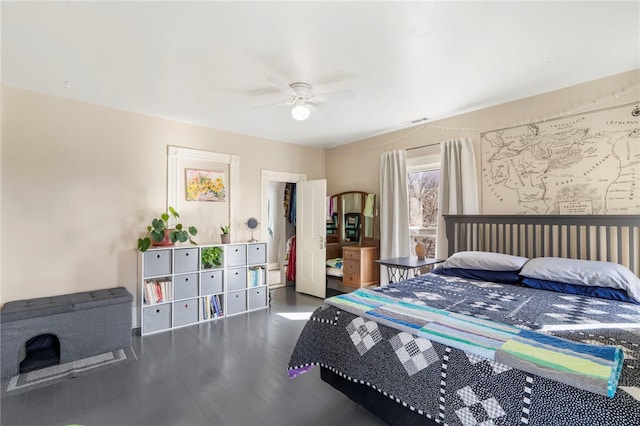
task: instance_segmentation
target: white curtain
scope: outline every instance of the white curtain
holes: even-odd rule
[[[410,256],[410,245],[406,159],[406,152],[402,150],[381,153],[380,170],[380,259]],[[388,284],[388,279],[386,267],[381,267],[380,284],[384,285]]]
[[[459,139],[441,142],[441,159],[438,222],[436,249],[436,257],[442,259],[447,258],[447,242],[445,225],[443,215],[450,214],[479,214],[478,191],[478,186],[475,155],[472,142],[468,137]]]

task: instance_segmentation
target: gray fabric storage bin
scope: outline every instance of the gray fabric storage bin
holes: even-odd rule
[[[203,295],[214,294],[223,292],[223,270],[209,270],[211,271],[202,272],[200,276],[200,280],[201,290],[200,294]]]
[[[176,275],[174,277],[173,285],[174,287],[173,300],[178,300],[192,297],[196,297],[198,294],[198,280],[199,274],[195,273],[190,274]]]
[[[171,256],[172,251],[167,249],[159,250],[150,250],[144,253],[144,269],[143,273],[144,277],[157,277],[171,274],[172,257]]]
[[[248,244],[248,265],[262,264],[266,263],[267,252],[266,247],[266,243],[255,243],[251,244]]]
[[[143,324],[144,332],[147,333],[163,330],[171,328],[171,304],[166,303],[143,308]]]
[[[173,303],[173,313],[174,321],[173,326],[175,327],[179,326],[193,323],[198,322],[198,297],[193,299],[189,299]]]
[[[245,289],[247,285],[247,272],[246,268],[234,268],[228,270],[226,280],[227,287],[227,291],[231,291],[236,290]]]
[[[261,287],[259,288],[255,288],[249,289],[249,293],[248,308],[250,310],[261,308],[267,306],[267,301],[268,287]]]
[[[229,267],[246,265],[246,245],[230,245],[225,248],[226,267]]]
[[[198,258],[198,248],[187,248],[183,249],[174,249],[174,273],[178,273],[193,272],[198,271],[198,264],[199,266]]]
[[[226,315],[232,315],[237,313],[246,312],[246,291],[236,291],[234,292],[227,293],[227,298]]]

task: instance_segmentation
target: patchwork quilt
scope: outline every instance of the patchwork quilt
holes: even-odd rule
[[[445,311],[458,315],[499,323],[537,334],[589,345],[604,345],[616,348],[624,353],[624,361],[615,393],[610,397],[579,388],[536,374],[497,361],[474,351],[457,349],[445,339],[430,339],[406,326],[395,326],[390,322],[366,314],[366,309],[348,309],[337,300],[331,301],[316,310],[302,332],[289,363],[289,375],[293,377],[319,364],[353,381],[367,385],[413,410],[437,422],[450,425],[640,425],[640,305],[545,291],[517,286],[428,274],[402,282],[375,289],[371,298],[393,298],[400,304],[406,303],[420,307]]]

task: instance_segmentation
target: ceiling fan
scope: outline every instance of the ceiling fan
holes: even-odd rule
[[[310,115],[313,110],[316,115],[318,112],[314,104],[337,100],[341,100],[355,97],[355,92],[352,90],[342,90],[314,95],[310,84],[299,82],[293,83],[289,85],[277,78],[268,78],[270,82],[284,93],[290,97],[288,101],[260,106],[253,108],[259,108],[279,106],[294,106],[291,110],[291,114],[294,119],[301,121],[306,120]]]

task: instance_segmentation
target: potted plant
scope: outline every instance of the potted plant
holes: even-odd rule
[[[191,238],[197,236],[197,229],[193,226],[187,228],[178,222],[173,228],[168,228],[168,220],[172,217],[177,219],[181,216],[173,207],[169,206],[167,213],[163,213],[159,218],[154,218],[151,223],[147,228],[147,236],[138,240],[138,251],[145,252],[152,245],[172,245],[178,242],[184,242],[188,241],[192,244],[198,244]]]
[[[224,251],[221,247],[213,246],[215,247],[206,247],[201,249],[201,260],[203,268],[210,268],[222,266],[222,255]]]
[[[230,225],[225,225],[227,226],[220,226],[221,232],[222,232],[221,237],[221,241],[223,244],[227,244],[230,243]]]

